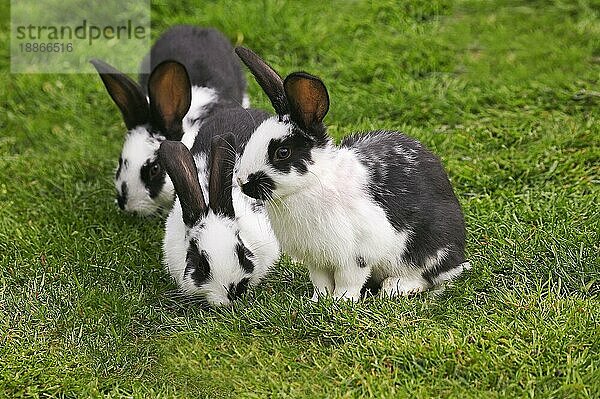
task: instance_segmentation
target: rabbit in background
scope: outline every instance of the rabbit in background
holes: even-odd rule
[[[203,120],[213,112],[232,107],[248,106],[249,102],[246,93],[246,82],[239,62],[228,39],[221,33],[214,29],[183,25],[173,27],[164,33],[156,42],[142,63],[151,73],[140,73],[139,84],[107,63],[96,59],[91,61],[98,72],[109,94],[122,113],[127,131],[115,176],[116,200],[122,210],[142,215],[149,215],[170,209],[174,196],[173,185],[157,159],[157,151],[162,141],[169,140],[183,141],[189,149],[192,145],[199,127]],[[186,74],[181,73],[181,69],[186,70]]]

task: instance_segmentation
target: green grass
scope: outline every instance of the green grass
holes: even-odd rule
[[[311,288],[306,269],[283,260],[265,284],[232,308],[207,310],[180,298],[160,264],[161,220],[139,219],[116,211],[111,180],[124,130],[119,114],[96,75],[10,75],[9,70],[7,1],[0,6],[0,103],[0,397],[378,397],[515,397],[600,398],[600,3],[596,1],[480,1],[340,2],[203,2],[179,1],[171,3],[156,0],[153,5],[153,36],[175,23],[218,26],[233,41],[253,48],[284,74],[303,68],[325,79],[333,104],[326,120],[337,139],[353,131],[379,128],[400,129],[419,139],[441,156],[464,208],[468,229],[467,254],[475,268],[441,297],[388,300],[373,298],[354,304],[308,301]],[[271,109],[256,83],[248,77],[254,106]]]

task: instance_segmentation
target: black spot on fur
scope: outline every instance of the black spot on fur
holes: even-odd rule
[[[261,171],[250,174],[248,177],[248,182],[242,185],[242,191],[247,195],[253,198],[264,200],[268,200],[272,197],[272,192],[275,188],[275,183],[268,175]]]
[[[272,139],[269,144],[268,149],[268,156],[270,164],[276,169],[284,173],[289,173],[292,167],[299,173],[304,175],[308,170],[307,165],[313,163],[311,155],[311,151],[315,146],[315,141],[302,133],[299,129],[295,128],[292,135],[283,139]],[[288,158],[284,159],[278,159],[277,152],[278,148],[285,148],[289,150],[290,154]]]
[[[365,268],[367,265],[364,258],[361,256],[357,256],[356,258],[356,262],[359,268]]]
[[[161,167],[157,155],[153,161],[149,160],[142,166],[140,173],[141,179],[145,186],[149,194],[150,198],[155,198],[160,192],[164,186],[166,173],[165,169]],[[158,164],[159,169],[158,173],[154,174],[152,172],[153,168],[157,167]]]
[[[117,193],[117,201],[118,205],[121,210],[124,210],[127,200],[128,192],[128,188],[126,182],[123,182],[121,186],[121,191]]]
[[[411,231],[406,253],[402,261],[417,267],[422,267],[429,257],[435,256],[439,248],[448,248],[448,253],[445,259],[422,277],[429,281],[440,273],[451,269],[464,262],[465,228],[461,207],[454,193],[447,175],[439,159],[415,140],[405,136],[398,132],[376,131],[361,135],[353,135],[344,139],[341,146],[354,149],[359,155],[359,159],[369,173],[369,180],[366,187],[373,201],[383,209],[390,224],[398,231]]]
[[[197,286],[204,284],[210,275],[210,269],[208,256],[205,251],[199,251],[196,243],[192,241],[188,248],[186,259],[186,266],[184,274],[187,275],[191,275],[192,279]]]
[[[255,267],[251,259],[253,257],[253,253],[240,241],[236,245],[236,252],[239,262],[243,269],[247,273],[252,273]]]

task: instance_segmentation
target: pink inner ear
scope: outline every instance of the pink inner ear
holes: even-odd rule
[[[153,107],[161,116],[167,130],[172,128],[184,117],[188,110],[191,99],[191,89],[189,80],[185,68],[180,64],[173,62],[167,62],[158,66],[153,72],[150,78],[149,87],[150,97],[155,103]]]
[[[127,93],[123,90],[123,88],[115,84],[112,88],[112,93],[114,97],[116,103],[119,105],[128,103],[128,97]]]
[[[301,119],[304,125],[308,127],[321,122],[327,113],[329,104],[328,99],[328,95],[325,87],[322,82],[315,78],[310,78],[299,76],[295,76],[286,80],[286,93],[292,107],[292,113]]]
[[[181,109],[184,102],[184,97],[189,97],[189,93],[185,89],[186,82],[181,79],[177,79],[177,76],[173,76],[169,74],[162,79],[158,87],[162,87],[169,88],[164,90],[165,95],[157,94],[164,116],[171,118],[177,115],[177,111]]]

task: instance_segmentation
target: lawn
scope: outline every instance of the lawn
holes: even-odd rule
[[[597,0],[565,1],[344,1],[334,5],[325,1],[199,1],[153,1],[152,8],[154,38],[172,24],[189,23],[219,27],[232,41],[254,49],[283,74],[303,69],[321,77],[329,87],[331,109],[326,120],[334,137],[371,129],[396,129],[420,140],[442,158],[465,212],[468,233],[467,254],[474,269],[441,296],[394,300],[371,298],[357,304],[309,301],[311,286],[306,269],[284,259],[263,285],[229,309],[205,309],[179,295],[161,265],[162,220],[137,218],[117,211],[112,178],[125,131],[119,114],[96,75],[10,75],[8,1],[0,4],[0,281],[0,397],[147,397],[152,398],[239,397],[513,397],[600,398],[600,4]],[[249,89],[254,106],[271,110],[267,99],[248,73]]]

